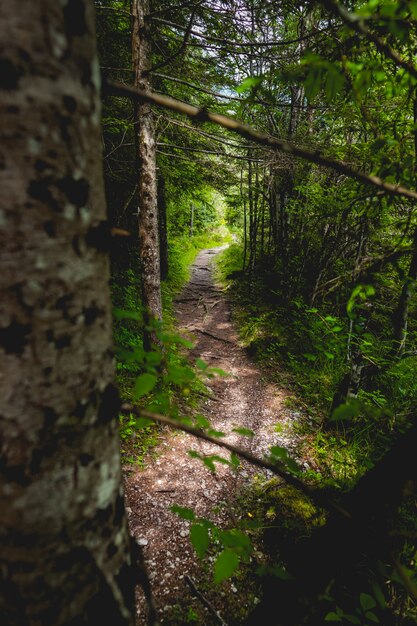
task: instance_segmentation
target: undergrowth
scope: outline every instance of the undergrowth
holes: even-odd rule
[[[392,443],[392,439],[406,427],[410,398],[416,397],[417,390],[415,377],[410,376],[414,359],[406,359],[386,370],[379,378],[380,387],[360,392],[357,401],[332,413],[332,402],[339,384],[346,372],[346,358],[349,318],[336,317],[330,308],[310,307],[300,299],[287,301],[274,287],[269,270],[260,268],[252,277],[242,271],[242,247],[233,244],[217,258],[217,277],[230,288],[234,305],[234,318],[239,330],[242,343],[251,356],[266,366],[278,384],[291,388],[298,399],[294,404],[313,419],[308,422],[317,425],[313,430],[303,421],[298,427],[310,449],[309,453],[320,468],[320,473],[311,472],[311,480],[334,482],[344,488],[351,486]],[[370,362],[382,361],[380,342],[369,334],[363,340],[362,349]]]
[[[336,317],[329,306],[312,307],[299,300],[286,300],[273,288],[270,273],[261,269],[251,277],[242,271],[242,248],[234,244],[217,258],[217,277],[227,286],[232,298],[234,319],[239,329],[242,343],[253,357],[269,368],[277,383],[292,388],[297,399],[291,398],[291,407],[309,413],[313,420],[303,420],[295,429],[304,441],[304,452],[309,458],[311,469],[303,473],[303,480],[328,489],[335,493],[350,490],[358,480],[391,446],[397,435],[408,428],[410,408],[416,395],[415,360],[412,356],[383,369],[375,386],[359,393],[357,400],[332,412],[331,407],[335,392],[346,371],[346,349],[349,319]],[[316,615],[317,623],[332,622],[365,625],[384,622],[388,614],[392,625],[416,624],[417,613],[408,591],[416,579],[415,526],[415,490],[410,487],[410,493],[389,523],[398,544],[395,549],[406,575],[402,578],[391,564],[373,561],[364,555],[356,576],[331,584],[320,600]],[[241,497],[240,512],[249,511],[258,528],[254,541],[265,556],[265,570],[269,577],[285,575],[285,548],[311,533],[315,526],[324,524],[324,517],[304,496],[274,480],[261,479],[252,483]],[[384,363],[384,348],[375,329],[361,336],[363,353],[370,363]]]
[[[112,292],[114,307],[114,337],[116,348],[118,385],[123,401],[144,404],[151,410],[169,415],[178,415],[178,406],[196,406],[199,398],[205,389],[193,366],[189,364],[183,352],[185,342],[176,335],[173,307],[175,297],[190,278],[190,267],[199,251],[205,248],[215,247],[225,243],[225,234],[216,232],[172,239],[169,245],[169,276],[161,285],[163,308],[163,327],[158,327],[158,333],[164,346],[163,354],[157,349],[149,353],[144,352],[142,338],[143,332],[142,311],[140,297],[140,279],[138,273],[131,269],[120,271],[113,277]],[[120,429],[122,462],[143,466],[146,454],[157,445],[159,429],[154,423],[139,423],[133,415],[127,416],[120,415]]]

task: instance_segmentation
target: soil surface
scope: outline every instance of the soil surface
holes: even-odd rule
[[[218,463],[215,475],[198,459],[189,457],[188,450],[195,450],[201,455],[217,454],[228,457],[228,453],[217,446],[204,442],[184,433],[173,432],[167,429],[163,431],[156,453],[149,458],[144,469],[133,470],[129,465],[125,484],[130,531],[143,550],[160,624],[181,624],[192,620],[175,615],[179,605],[198,608],[207,612],[207,624],[217,622],[199,600],[193,597],[187,580],[190,576],[199,589],[208,575],[192,548],[189,538],[190,523],[171,512],[170,507],[174,504],[193,509],[197,516],[208,518],[224,528],[235,526],[229,504],[258,471],[243,462],[237,470]],[[201,357],[209,366],[220,368],[228,372],[228,376],[207,379],[209,398],[203,402],[199,412],[208,417],[215,429],[229,433],[225,439],[262,457],[272,445],[284,446],[294,453],[298,443],[290,425],[300,418],[300,413],[285,406],[285,400],[289,393],[268,381],[267,372],[254,364],[240,345],[236,329],[231,318],[231,309],[226,293],[213,280],[213,258],[222,248],[202,250],[194,262],[190,281],[176,301],[176,317],[181,334],[193,341],[194,346],[190,351],[191,361]],[[233,580],[222,584],[210,603],[222,614],[225,598],[238,592]],[[141,592],[138,594],[138,625],[146,624],[146,606]],[[231,432],[236,426],[254,430],[255,436],[251,438]],[[274,428],[279,421],[282,427],[279,433]]]

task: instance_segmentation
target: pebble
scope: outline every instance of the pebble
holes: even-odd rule
[[[189,535],[189,531],[187,530],[184,530],[180,531],[180,536],[183,538],[187,537]]]
[[[149,542],[148,541],[146,538],[141,537],[137,539],[137,544],[140,546],[144,546],[148,545]]]

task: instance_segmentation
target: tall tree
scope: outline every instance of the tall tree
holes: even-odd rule
[[[1,297],[0,348],[2,371],[0,379],[1,450],[0,495],[1,577],[0,622],[12,626],[43,624],[83,624],[91,626],[106,622],[116,626],[133,624],[133,580],[129,541],[123,503],[116,415],[119,397],[114,386],[108,263],[106,255],[105,205],[100,157],[99,69],[96,53],[92,2],[84,0],[21,2],[18,9],[6,0],[0,1],[1,40],[0,53],[0,104],[1,110],[0,175],[2,192],[0,200]]]
[[[138,192],[138,221],[141,267],[142,299],[146,322],[150,319],[160,320],[162,316],[160,277],[160,258],[157,199],[156,150],[154,119],[151,107],[148,103],[138,103],[135,108],[135,119],[137,126]],[[150,90],[151,47],[149,14],[150,10],[149,0],[132,0],[132,53],[134,73],[134,86],[146,90]],[[145,347],[149,349],[152,338],[155,342],[155,334],[145,330],[144,339]]]

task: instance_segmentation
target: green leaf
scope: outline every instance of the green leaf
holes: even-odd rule
[[[342,620],[341,616],[334,612],[330,612],[325,616],[324,621],[329,622],[341,622]]]
[[[134,392],[134,397],[139,398],[149,393],[155,386],[157,382],[157,376],[149,373],[144,373],[137,378],[135,383]]]
[[[341,420],[348,421],[360,414],[359,413],[360,411],[359,403],[355,402],[349,402],[351,403],[342,404],[335,409],[332,414],[330,418],[330,422],[343,421]]]
[[[230,462],[232,467],[234,468],[238,468],[240,465],[240,460],[238,456],[236,454],[232,452],[230,458]]]
[[[232,429],[232,431],[244,436],[252,437],[256,434],[251,430],[243,427],[240,427]]]
[[[216,374],[222,377],[224,377],[228,376],[228,373],[222,369],[220,368],[215,367],[211,367],[206,371],[210,374]]]
[[[288,451],[283,447],[278,446],[274,446],[270,448],[270,450],[271,454],[275,457],[282,460],[286,459],[288,456]]]
[[[198,415],[200,414],[194,416],[195,423],[195,427],[198,428],[205,430],[205,429],[210,428],[210,422],[207,418],[202,415]]]
[[[359,618],[353,615],[349,615],[345,614],[343,617],[350,623],[353,624],[357,624],[355,625],[361,624],[361,622]]]
[[[350,318],[354,317],[353,310],[357,304],[357,300],[364,302],[368,297],[375,295],[375,289],[372,285],[366,284],[358,284],[353,290],[347,304],[347,313]]]
[[[257,87],[261,84],[262,80],[262,77],[258,76],[256,77],[248,77],[245,79],[243,81],[240,85],[236,87],[236,92],[240,94],[250,90],[253,88]]]
[[[217,584],[221,583],[224,580],[232,576],[234,572],[235,572],[239,565],[239,557],[233,550],[229,549],[224,549],[217,558],[214,567],[214,582]]]
[[[143,429],[152,424],[154,424],[153,420],[151,420],[147,418],[140,417],[135,420],[135,427],[140,430]]]
[[[345,79],[343,75],[338,68],[333,65],[329,65],[328,70],[325,87],[326,95],[328,101],[332,101],[335,97],[344,87]]]
[[[305,93],[307,98],[309,102],[313,101],[315,97],[319,92],[322,84],[323,68],[319,67],[315,67],[309,66],[306,78],[304,82]]]
[[[226,433],[222,431],[218,431],[214,429],[207,429],[206,433],[210,436],[217,438],[225,437],[226,435]]]
[[[194,523],[196,524],[192,524],[190,531],[190,539],[193,546],[199,557],[203,558],[208,548],[209,544],[209,535],[208,530],[206,526],[199,523]]]
[[[368,610],[373,608],[376,606],[376,602],[374,598],[370,595],[366,593],[361,593],[359,599],[360,597],[360,605],[363,611],[368,611]]]
[[[161,362],[162,358],[162,354],[158,352],[150,351],[152,352],[145,352],[144,355],[146,363],[151,366],[158,366]]]
[[[386,600],[382,590],[379,584],[375,582],[372,585],[373,594],[378,603],[381,608],[386,608]]]
[[[197,358],[195,363],[197,368],[198,368],[204,371],[205,370],[208,368],[208,364],[203,361],[202,359],[198,358]]]
[[[142,317],[141,314],[136,311],[130,310],[126,310],[117,308],[113,308],[113,314],[114,318],[120,320],[129,319],[137,321],[142,321]]]
[[[236,550],[244,556],[249,556],[253,549],[251,542],[249,538],[246,534],[241,531],[237,529],[231,529],[233,530],[221,531],[219,536],[221,541],[226,548],[232,548]]]
[[[191,368],[177,365],[170,365],[167,370],[167,374],[165,380],[169,382],[173,382],[174,384],[181,385],[189,382],[195,378],[195,374]]]
[[[368,612],[365,612],[365,617],[371,621],[375,623],[379,623],[380,621],[376,614],[370,611],[366,611]]]
[[[372,153],[376,153],[377,152],[381,149],[385,147],[386,147],[386,139],[381,137],[381,138],[376,139],[375,141],[370,144],[370,149]]]
[[[288,451],[284,448],[279,446],[274,446],[270,448],[270,452],[272,457],[272,462],[278,458],[283,464],[285,464],[288,469],[295,473],[299,473],[299,468],[296,462],[288,455]]]
[[[183,519],[189,520],[193,520],[195,519],[195,515],[193,510],[189,508],[178,506],[180,505],[173,505],[170,510],[178,515]]]

